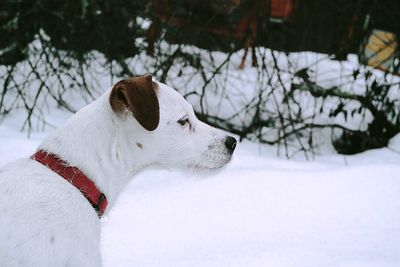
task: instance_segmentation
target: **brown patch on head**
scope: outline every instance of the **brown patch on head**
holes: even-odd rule
[[[156,129],[159,123],[159,104],[156,92],[157,88],[157,84],[152,81],[152,75],[144,75],[146,76],[133,77],[119,81],[114,86],[110,95],[110,104],[112,109],[116,114],[121,115],[125,114],[127,110],[131,112],[138,122],[147,130],[152,131]]]

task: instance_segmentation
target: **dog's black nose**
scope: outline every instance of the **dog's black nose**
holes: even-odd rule
[[[231,136],[227,136],[225,140],[225,145],[228,149],[229,150],[232,152],[234,151],[236,146],[237,142],[235,138]]]

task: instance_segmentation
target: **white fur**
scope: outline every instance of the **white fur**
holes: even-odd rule
[[[231,154],[224,145],[225,134],[201,122],[195,117],[192,107],[174,90],[163,84],[158,83],[159,88],[157,92],[160,108],[160,122],[156,130],[150,132],[144,129],[131,115],[120,117],[113,113],[109,103],[110,91],[72,116],[65,124],[43,141],[39,148],[60,156],[64,160],[81,169],[98,187],[107,197],[109,203],[106,213],[111,209],[118,196],[128,182],[141,170],[152,167],[190,169],[196,170],[217,169],[226,164],[231,158]],[[77,189],[48,168],[31,159],[22,159],[11,163],[0,170],[0,266],[64,266],[101,266],[101,259],[99,247],[100,235],[100,221],[91,205]],[[192,125],[182,126],[176,122],[187,115]]]

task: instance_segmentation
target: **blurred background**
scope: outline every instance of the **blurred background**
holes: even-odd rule
[[[55,127],[48,115],[53,107],[73,113],[85,103],[92,101],[121,78],[148,73],[182,93],[193,105],[199,118],[215,126],[231,132],[243,139],[275,145],[278,154],[288,157],[301,153],[307,158],[326,150],[349,154],[386,146],[391,138],[400,132],[400,61],[399,46],[400,26],[400,5],[398,0],[321,0],[317,1],[309,0],[156,0],[150,1],[100,0],[1,0],[0,8],[0,123],[17,111],[21,129],[27,133]]]

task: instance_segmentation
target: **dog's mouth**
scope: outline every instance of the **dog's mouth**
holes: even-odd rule
[[[226,164],[219,166],[209,166],[202,164],[190,164],[188,165],[189,169],[191,169],[195,171],[207,171],[218,170],[224,167]]]
[[[191,163],[187,164],[188,169],[189,169],[195,172],[206,172],[206,173],[220,170],[224,168],[230,161],[232,157],[232,155],[226,155],[226,157],[212,160],[208,159],[208,163],[207,165],[206,161],[200,162]]]

